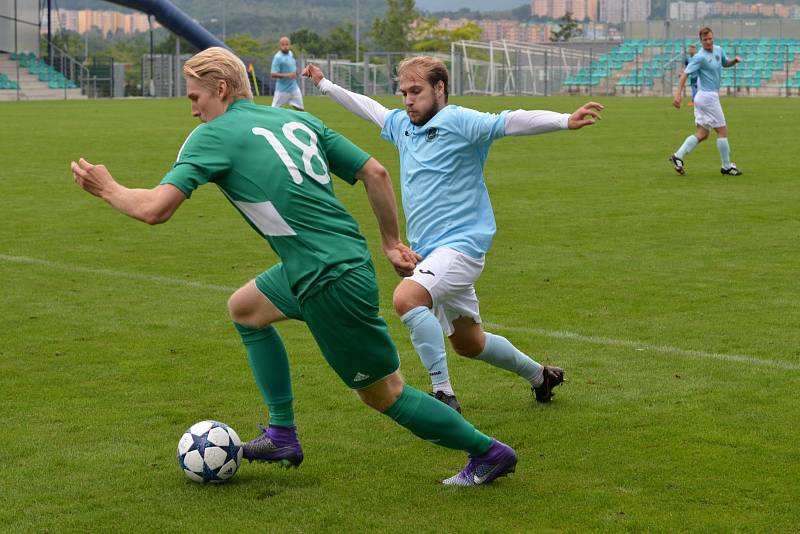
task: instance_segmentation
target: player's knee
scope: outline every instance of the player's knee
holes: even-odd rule
[[[452,347],[458,355],[469,358],[475,358],[481,354],[485,347],[486,339],[485,334],[479,324],[464,318],[459,318],[452,323],[455,328],[454,333],[449,337]]]
[[[235,322],[242,324],[242,321],[245,317],[245,311],[240,298],[238,297],[239,291],[232,293],[227,302],[227,307],[230,318]]]
[[[402,316],[412,309],[420,305],[415,300],[409,296],[407,292],[403,291],[401,286],[398,286],[393,293],[393,306],[398,316]]]
[[[458,355],[469,358],[475,358],[483,352],[483,344],[478,342],[477,340],[455,340],[451,338],[451,344],[454,350]]]
[[[356,392],[363,402],[370,407],[382,413],[389,409],[399,398],[402,394],[404,386],[404,380],[398,371],[367,387]]]
[[[254,307],[247,297],[245,290],[241,289],[233,293],[229,298],[227,304],[229,315],[232,321],[240,324],[259,328],[265,326],[258,323]]]

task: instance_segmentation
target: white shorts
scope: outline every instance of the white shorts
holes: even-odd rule
[[[272,102],[272,107],[281,107],[287,104],[300,109],[304,109],[302,94],[298,88],[290,92],[275,91]]]
[[[695,124],[708,130],[726,126],[725,118],[722,110],[718,93],[699,90],[693,100],[694,106]]]
[[[484,267],[484,258],[476,259],[449,248],[438,248],[417,265],[413,275],[407,278],[421,284],[431,294],[433,305],[432,311],[438,320],[446,336],[452,335],[454,331],[452,321],[460,317],[470,318],[477,323],[481,323],[478,300],[474,286]]]

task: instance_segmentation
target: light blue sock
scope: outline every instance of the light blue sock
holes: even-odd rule
[[[429,373],[434,390],[438,392],[437,386],[445,384],[446,388],[442,390],[449,394],[454,394],[450,387],[443,333],[440,324],[430,309],[424,306],[419,306],[404,314],[401,319],[409,329],[411,334],[411,340],[423,364]]]
[[[485,346],[483,352],[477,356],[477,359],[484,361],[492,365],[512,372],[525,379],[530,382],[532,386],[537,387],[543,383],[543,366],[536,362],[513,346],[506,338],[496,335],[487,332]]]
[[[727,169],[731,167],[730,154],[730,149],[729,144],[727,138],[717,138],[717,147],[720,154],[722,166],[723,168]]]
[[[678,158],[682,159],[696,147],[699,142],[697,138],[692,134],[687,137],[681,146],[675,154]]]

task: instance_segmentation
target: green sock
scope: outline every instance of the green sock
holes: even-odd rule
[[[288,427],[295,425],[293,407],[293,398],[288,356],[280,336],[274,327],[270,326],[263,329],[256,329],[233,322],[241,337],[246,349],[249,363],[262,396],[269,409],[269,424]]]
[[[457,412],[436,399],[419,391],[406,384],[399,399],[383,413],[409,430],[415,435],[427,441],[450,448],[467,451],[471,456],[480,456],[486,453],[492,444],[492,439],[480,432]]]

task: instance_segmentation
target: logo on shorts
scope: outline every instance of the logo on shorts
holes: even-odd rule
[[[426,136],[426,142],[430,142],[434,141],[438,134],[438,128],[434,127],[427,129]]]
[[[419,269],[418,272],[422,274],[427,274],[435,277],[435,275],[432,271],[423,269]]]
[[[359,372],[354,376],[353,380],[354,382],[358,382],[363,381],[369,378],[369,375],[364,374],[360,372]]]

